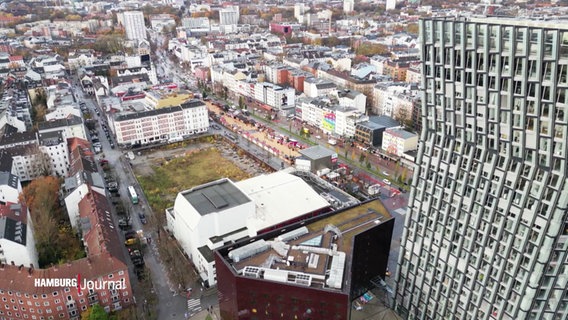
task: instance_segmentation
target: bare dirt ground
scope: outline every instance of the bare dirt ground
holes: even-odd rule
[[[191,144],[183,147],[172,149],[153,150],[145,151],[141,155],[137,155],[135,159],[130,161],[137,175],[146,176],[154,174],[152,167],[161,166],[164,161],[168,161],[174,158],[187,156],[193,152],[212,147],[217,148],[221,153],[223,157],[229,160],[246,172],[253,176],[270,172],[260,167],[257,161],[249,157],[243,152],[222,140],[212,143],[203,143]]]

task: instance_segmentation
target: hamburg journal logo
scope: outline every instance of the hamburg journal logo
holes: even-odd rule
[[[121,290],[125,288],[124,280],[123,279],[115,281],[105,280],[100,279],[92,280],[82,279],[79,273],[76,278],[38,278],[34,279],[34,287],[53,288],[77,288],[79,295],[85,290],[100,290],[111,289]]]

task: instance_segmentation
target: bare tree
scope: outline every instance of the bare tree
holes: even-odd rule
[[[27,154],[31,159],[31,169],[32,175],[37,176],[49,176],[53,175],[53,171],[51,162],[51,158],[44,152],[41,149],[38,145],[33,145],[35,146],[29,148]]]
[[[399,122],[402,125],[406,127],[412,127],[412,117],[411,113],[406,106],[406,105],[399,104],[393,111],[393,118]]]

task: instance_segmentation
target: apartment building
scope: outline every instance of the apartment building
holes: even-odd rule
[[[254,98],[259,101],[273,108],[278,111],[289,109],[293,109],[295,105],[295,89],[288,87],[283,87],[267,82],[260,82],[255,84],[254,89]]]
[[[339,101],[339,105],[347,107],[351,107],[364,114],[366,110],[366,101],[367,97],[359,91],[346,89],[337,91],[337,96]]]
[[[17,265],[38,266],[38,259],[33,234],[33,230],[29,212],[26,206],[19,202],[19,196],[22,191],[21,183],[18,177],[8,172],[0,172],[0,263],[13,263]]]
[[[139,11],[128,11],[122,13],[122,23],[124,27],[126,32],[126,36],[128,40],[136,40],[138,41],[147,39],[147,34],[145,25],[143,12]]]
[[[83,139],[87,139],[87,136],[85,126],[81,117],[74,116],[70,116],[65,118],[49,121],[42,122],[38,124],[38,133],[52,132],[56,132],[61,131],[64,139],[67,139],[75,137]]]
[[[97,59],[97,57],[94,50],[88,49],[80,49],[69,52],[69,55],[67,59],[68,65],[70,69],[75,70],[81,67],[92,66]]]
[[[149,21],[150,19],[150,24],[153,30],[159,32],[160,32],[165,28],[172,28],[176,26],[176,23],[174,19],[171,15],[167,14],[157,14],[155,15],[151,15]]]
[[[393,61],[389,60],[384,64],[383,69],[383,74],[391,77],[395,81],[406,81],[406,73],[409,68],[410,64],[409,62],[401,60],[397,60]]]
[[[384,130],[383,137],[381,148],[386,152],[401,157],[405,152],[417,150],[418,139],[417,135],[399,128],[392,128]]]
[[[154,110],[131,113],[120,114],[109,120],[114,129],[116,135],[117,143],[121,145],[142,145],[151,143],[185,138],[194,134],[206,132],[209,126],[208,112],[205,104],[198,100],[190,100],[177,106],[167,107]]]
[[[39,165],[41,170],[51,175],[56,175],[62,177],[66,177],[69,169],[69,154],[67,140],[63,135],[63,131],[50,131],[48,132],[38,133],[39,150],[41,151],[37,165]]]
[[[211,31],[210,23],[209,19],[205,17],[190,17],[186,18],[182,18],[182,26],[192,33],[207,33]]]
[[[79,203],[91,192],[96,192],[102,195],[106,195],[106,184],[103,176],[99,173],[94,154],[91,148],[90,142],[86,140],[78,138],[73,138],[68,140],[68,147],[70,151],[70,164],[69,175],[65,178],[64,187],[64,198],[66,210],[72,227],[77,228],[80,222],[80,218]]]
[[[219,13],[220,25],[224,26],[231,25],[237,25],[239,21],[239,7],[237,6],[228,6],[224,8],[219,10]]]
[[[545,22],[483,18],[479,19],[425,19],[420,21],[420,37],[422,41],[422,86],[425,90],[422,105],[422,127],[404,234],[399,258],[395,307],[400,314],[409,319],[564,319],[568,316],[568,227],[568,180],[566,143],[568,135],[568,31],[566,21]]]
[[[327,133],[347,137],[353,137],[356,132],[356,127],[357,123],[366,120],[361,111],[353,107],[347,106],[342,106],[332,103],[327,99],[309,99],[303,98],[298,100],[295,111],[296,117],[309,124],[322,130]]]
[[[330,80],[319,79],[321,78],[309,77],[311,78],[305,78],[304,83],[304,92],[307,97],[313,98],[330,94],[336,94],[338,86]]]
[[[79,209],[81,213],[83,238],[88,254],[85,258],[42,269],[27,265],[11,263],[0,263],[0,298],[3,302],[0,306],[0,319],[66,319],[79,320],[82,312],[95,303],[101,305],[107,312],[120,310],[134,302],[129,277],[128,268],[116,228],[112,225],[108,200],[102,195],[91,192],[80,202]],[[48,283],[54,279],[62,279],[65,283]]]

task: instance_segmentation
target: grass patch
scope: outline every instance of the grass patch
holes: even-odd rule
[[[137,178],[141,186],[148,201],[154,212],[164,213],[165,209],[172,206],[176,197],[178,192],[191,188],[198,185],[226,177],[234,181],[239,181],[250,177],[250,175],[241,169],[229,160],[224,158],[218,149],[212,147],[210,148],[189,152],[184,156],[174,158],[169,161],[158,162],[152,165],[153,174],[144,176],[137,174]]]

